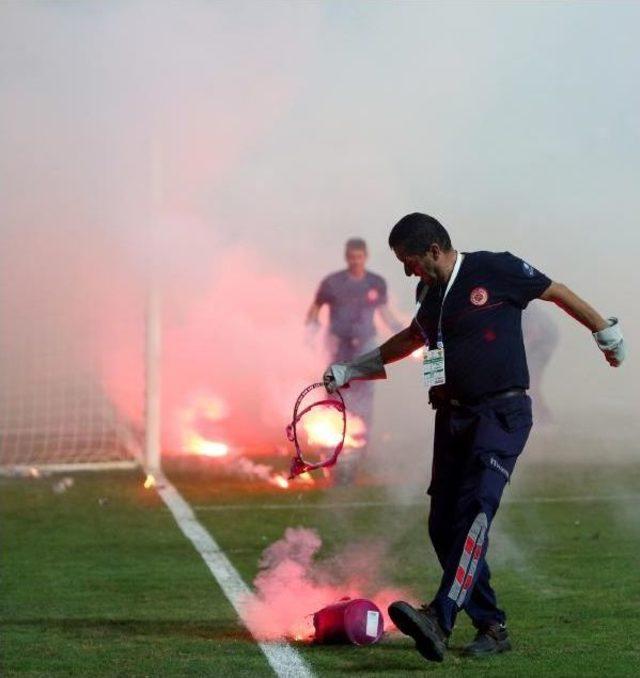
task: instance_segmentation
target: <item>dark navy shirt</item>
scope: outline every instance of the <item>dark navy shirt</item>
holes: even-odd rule
[[[439,395],[462,400],[471,400],[512,388],[529,388],[529,378],[521,324],[522,311],[530,301],[540,296],[551,283],[550,279],[527,263],[508,252],[496,253],[480,251],[464,254],[460,269],[442,305],[442,298],[447,285],[437,285],[430,288],[417,312],[416,321],[428,346],[436,348],[439,315],[443,307],[442,336],[445,353],[445,385],[437,387]],[[421,281],[417,290],[417,299],[425,286]]]
[[[316,294],[315,303],[319,305],[328,304],[330,311],[330,329],[331,333],[342,339],[357,339],[364,342],[376,334],[373,318],[375,309],[379,306],[387,303],[387,289],[385,280],[380,276],[367,271],[362,279],[356,279],[349,275],[347,269],[329,275],[323,279]]]

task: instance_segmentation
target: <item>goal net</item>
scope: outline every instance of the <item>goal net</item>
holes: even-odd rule
[[[145,319],[143,294],[123,270],[113,266],[113,258],[91,256],[101,249],[94,242],[62,232],[56,237],[42,233],[25,238],[17,234],[7,239],[0,257],[0,459],[0,466],[5,473],[33,467],[78,468],[132,466],[140,462],[144,445],[145,369]]]

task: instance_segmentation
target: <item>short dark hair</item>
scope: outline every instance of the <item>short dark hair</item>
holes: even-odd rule
[[[351,238],[346,241],[345,248],[346,252],[353,250],[357,250],[367,252],[367,246],[365,240],[361,238]]]
[[[407,254],[414,255],[423,255],[433,243],[438,244],[443,251],[450,251],[452,247],[450,236],[447,231],[438,220],[431,216],[421,213],[413,213],[405,216],[397,222],[391,231],[388,241],[391,248],[402,247]]]

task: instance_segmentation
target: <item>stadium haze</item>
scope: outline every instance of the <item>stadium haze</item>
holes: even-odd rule
[[[640,662],[638,615],[640,376],[634,354],[640,319],[637,309],[640,198],[633,182],[640,169],[635,92],[640,8],[632,3],[412,3],[160,2],[142,0],[134,3],[5,2],[1,4],[0,233],[0,672],[4,676],[188,676],[458,675],[633,676]],[[535,427],[492,524],[490,562],[508,618],[513,652],[477,661],[461,654],[474,629],[459,616],[444,663],[428,664],[388,622],[380,642],[365,647],[313,644],[312,613],[344,596],[370,598],[384,612],[393,599],[424,603],[440,579],[441,567],[426,538],[433,425],[418,361],[409,359],[388,368],[388,381],[377,388],[366,458],[354,485],[332,486],[321,470],[288,479],[293,448],[284,435],[296,398],[329,364],[319,342],[309,347],[302,319],[322,277],[341,263],[344,243],[356,234],[367,242],[370,268],[385,278],[390,303],[405,323],[415,315],[415,290],[386,244],[391,225],[410,212],[435,213],[463,251],[508,249],[587,296],[602,313],[619,315],[631,353],[621,369],[611,370],[579,327],[560,320],[545,339],[532,393]],[[335,447],[335,423],[317,408],[301,425],[302,442]]]

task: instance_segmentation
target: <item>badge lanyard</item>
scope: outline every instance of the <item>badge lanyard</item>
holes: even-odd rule
[[[437,347],[434,349],[429,349],[424,352],[423,365],[423,373],[425,385],[428,388],[445,384],[445,361],[442,325],[443,311],[445,300],[459,272],[463,257],[462,253],[458,252],[456,258],[455,264],[443,295],[441,305],[438,322],[437,335]]]
[[[437,334],[437,347],[441,349],[444,348],[442,330],[442,323],[444,304],[447,296],[459,272],[463,257],[462,253],[458,252],[454,266],[442,299],[438,323]]]

